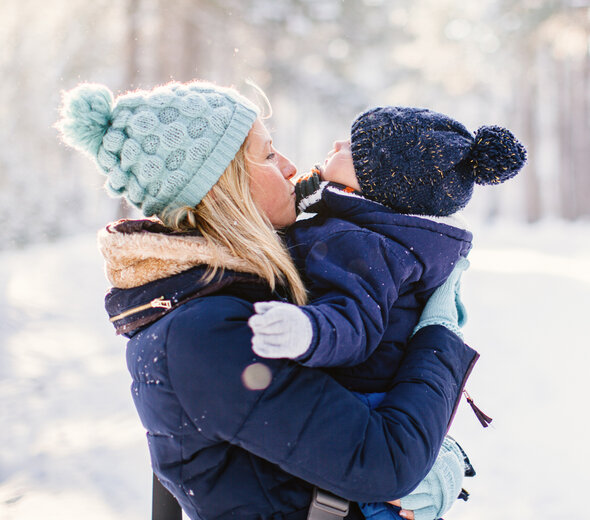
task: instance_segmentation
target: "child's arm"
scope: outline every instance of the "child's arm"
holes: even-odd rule
[[[308,366],[353,366],[367,359],[379,345],[389,321],[389,313],[398,296],[400,286],[407,280],[418,280],[422,269],[421,264],[400,245],[386,240],[376,233],[355,229],[334,233],[312,247],[306,256],[304,270],[313,283],[315,297],[311,304],[299,308],[288,304],[272,302],[256,305],[257,315],[251,319],[250,324],[254,332],[253,349],[258,355],[275,358],[288,357]]]
[[[350,346],[351,342],[347,335],[357,333],[353,323],[342,322],[342,326],[328,332],[319,339],[309,314],[310,309],[315,309],[315,305],[300,307],[291,304],[279,302],[259,302],[254,305],[257,314],[253,315],[248,322],[254,333],[252,343],[253,351],[262,357],[295,359],[303,364],[312,364],[308,361],[300,361],[309,357],[310,345],[317,344],[315,351],[322,353],[322,349],[331,348],[337,353],[341,352],[346,353],[345,347]],[[465,259],[461,259],[445,282],[434,292],[422,313],[420,324],[414,329],[414,334],[426,323],[430,325],[443,325],[461,335],[460,327],[464,324],[466,316],[465,310],[459,296],[460,279],[463,271],[468,268],[469,262]],[[333,309],[321,303],[316,311],[321,316]],[[330,345],[329,340],[344,343]],[[340,293],[339,298],[348,298]],[[357,309],[359,316],[362,309]],[[364,332],[361,328],[360,335]]]

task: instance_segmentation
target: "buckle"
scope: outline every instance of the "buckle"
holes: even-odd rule
[[[308,520],[337,520],[343,518],[348,515],[349,509],[349,502],[327,491],[316,488],[314,488],[313,496],[308,516]]]

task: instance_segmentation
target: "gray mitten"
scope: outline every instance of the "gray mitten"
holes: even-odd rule
[[[247,322],[253,332],[252,349],[258,356],[266,358],[282,358],[295,359],[302,355],[309,349],[313,336],[312,324],[306,313],[295,305],[282,302],[271,301],[254,303],[256,313]]]

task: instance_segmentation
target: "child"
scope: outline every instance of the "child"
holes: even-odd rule
[[[412,333],[427,299],[449,276],[457,265],[458,271],[465,268],[472,237],[456,214],[471,198],[474,184],[499,184],[517,174],[526,161],[525,149],[508,130],[494,126],[480,128],[474,136],[461,124],[444,115],[429,110],[389,106],[373,108],[357,117],[352,126],[350,141],[337,141],[321,169],[322,184],[313,176],[298,186],[298,210],[317,213],[311,218],[300,220],[287,231],[286,238],[296,264],[306,276],[312,304],[300,307],[285,303],[267,302],[256,304],[256,315],[251,318],[254,353],[267,358],[290,358],[306,366],[323,367],[347,388],[365,394],[374,407],[379,405],[378,393],[388,390],[387,384],[404,353],[404,345]]]

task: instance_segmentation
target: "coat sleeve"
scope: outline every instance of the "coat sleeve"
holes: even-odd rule
[[[252,311],[251,306],[229,302],[226,298],[216,304],[234,316],[221,320],[211,314],[211,308],[178,315],[169,332],[167,352],[171,384],[186,413],[209,443],[228,442],[276,465],[286,472],[350,500],[367,502],[390,500],[404,496],[422,480],[434,462],[468,373],[478,355],[452,333],[440,326],[425,327],[411,341],[409,351],[394,379],[392,389],[378,408],[372,411],[321,370],[305,367],[287,360],[271,360],[258,358],[252,354],[247,318]],[[249,382],[248,371],[258,375],[253,386]]]
[[[311,304],[302,308],[311,319],[313,330],[313,337],[309,350],[295,361],[308,366],[322,367],[341,366],[354,366],[366,360],[379,345],[389,320],[389,313],[398,297],[401,285],[406,281],[419,279],[422,267],[415,257],[401,245],[368,230],[354,230],[334,233],[311,248],[305,259],[305,271],[312,294]]]

